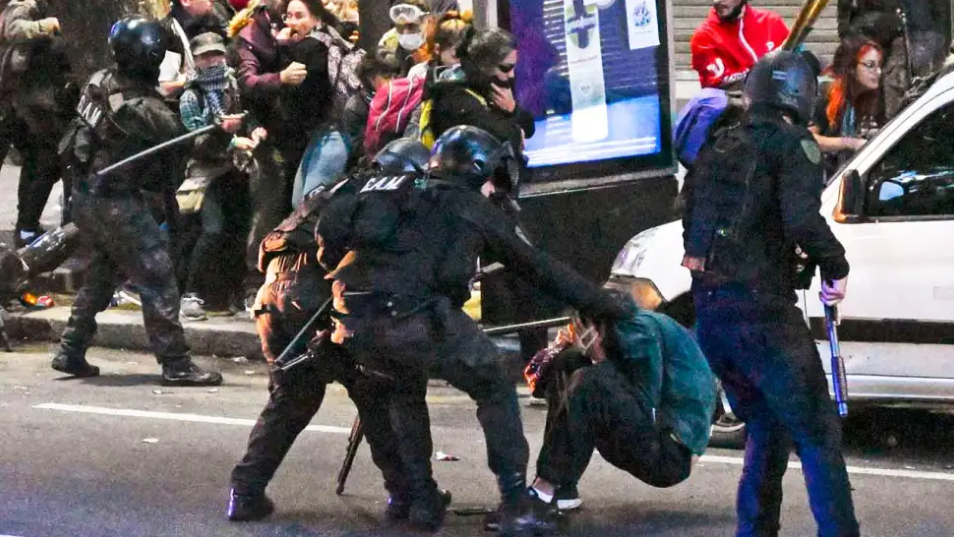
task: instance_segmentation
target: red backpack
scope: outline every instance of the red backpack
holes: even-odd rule
[[[389,142],[402,136],[410,121],[414,111],[421,102],[423,94],[424,80],[420,78],[402,78],[392,80],[388,83],[386,88],[379,89],[371,102],[364,141],[366,154],[370,156],[374,155]]]

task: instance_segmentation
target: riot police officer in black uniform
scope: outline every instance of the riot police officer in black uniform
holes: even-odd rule
[[[540,506],[525,492],[528,449],[523,433],[515,384],[507,379],[497,347],[462,310],[479,255],[492,252],[508,268],[557,297],[600,318],[615,318],[625,313],[615,300],[562,264],[528,245],[517,233],[513,225],[485,196],[494,190],[492,177],[512,159],[513,149],[479,128],[460,126],[447,131],[438,139],[431,157],[431,178],[395,177],[368,182],[355,197],[334,199],[318,222],[319,262],[333,269],[336,329],[333,339],[341,341],[360,363],[394,376],[396,386],[389,410],[412,496],[411,517],[417,525],[436,529],[445,514],[432,475],[430,457],[432,449],[424,380],[429,376],[445,379],[477,402],[477,416],[485,432],[490,468],[496,475],[501,496],[501,532],[506,535],[527,534],[554,529],[540,515],[550,506]]]
[[[336,380],[343,385],[358,409],[374,462],[382,471],[385,487],[390,495],[385,515],[389,523],[408,519],[410,506],[406,482],[388,414],[391,382],[384,376],[368,370],[361,371],[345,349],[319,337],[310,346],[311,358],[283,372],[275,362],[290,344],[297,345],[286,354],[295,357],[306,351],[307,340],[294,342],[295,337],[331,296],[331,282],[325,279],[326,272],[318,263],[314,231],[318,218],[331,196],[355,192],[371,179],[382,175],[412,173],[426,166],[430,152],[419,142],[402,139],[391,142],[375,156],[371,171],[360,171],[329,190],[321,187],[308,194],[292,214],[264,239],[260,247],[259,270],[266,274],[265,284],[259,290],[253,310],[264,354],[270,365],[269,400],[251,433],[247,452],[232,472],[232,487],[227,515],[232,522],[262,519],[273,511],[274,505],[265,495],[265,489],[295,440],[319,410],[328,384]],[[312,333],[329,328],[326,318],[315,323]]]
[[[168,385],[218,385],[223,381],[220,373],[203,371],[193,363],[179,320],[179,293],[176,286],[172,262],[158,225],[144,200],[143,191],[163,192],[174,191],[180,178],[182,158],[187,155],[187,147],[139,160],[112,175],[100,176],[93,173],[127,157],[184,133],[184,128],[176,115],[168,109],[155,89],[159,66],[165,54],[165,33],[157,22],[139,17],[128,17],[114,24],[110,32],[109,42],[116,61],[116,68],[96,73],[85,87],[79,108],[80,114],[61,144],[61,152],[75,177],[73,217],[92,249],[89,271],[74,303],[71,315],[52,363],[54,370],[81,377],[98,376],[99,368],[88,363],[84,357],[96,331],[95,315],[109,306],[115,288],[127,278],[141,294],[145,327],[153,349],[162,368],[162,383]]]
[[[686,256],[683,265],[692,270],[699,343],[727,393],[734,412],[747,423],[746,461],[738,491],[738,536],[778,536],[783,476],[787,467],[791,440],[801,461],[819,537],[855,537],[859,535],[845,463],[841,451],[841,429],[815,343],[796,303],[796,289],[805,284],[799,276],[797,246],[821,269],[823,302],[830,305],[842,300],[849,268],[844,249],[819,213],[823,176],[820,150],[807,129],[816,93],[816,80],[810,68],[799,55],[783,50],[767,56],[754,65],[743,90],[749,108],[739,124],[715,133],[702,152],[686,184],[691,191],[684,223]]]

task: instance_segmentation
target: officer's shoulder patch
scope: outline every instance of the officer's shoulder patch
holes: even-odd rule
[[[821,161],[821,151],[819,146],[813,139],[802,139],[800,143],[802,149],[807,157],[812,163],[818,165]]]

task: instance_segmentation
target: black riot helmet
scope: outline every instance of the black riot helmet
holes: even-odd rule
[[[430,152],[424,144],[412,138],[400,138],[389,143],[374,156],[372,162],[379,170],[391,173],[405,173],[422,172],[427,169],[430,156]]]
[[[158,78],[160,65],[164,58],[167,47],[167,34],[158,21],[138,16],[132,16],[121,19],[112,25],[109,37],[109,44],[119,71],[123,75],[153,82]]]
[[[429,167],[445,180],[458,183],[478,190],[486,181],[506,172],[515,159],[512,147],[509,142],[502,142],[486,131],[472,126],[456,126],[446,131],[437,139],[431,152]]]
[[[791,113],[799,124],[806,125],[811,119],[817,94],[817,79],[811,66],[799,53],[782,50],[767,54],[755,64],[747,76],[743,92],[745,99],[749,105],[762,104]]]

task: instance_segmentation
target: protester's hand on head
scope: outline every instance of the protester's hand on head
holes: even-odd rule
[[[50,17],[40,20],[39,23],[40,27],[49,35],[52,35],[61,31],[60,21],[55,17]]]
[[[220,117],[221,124],[221,128],[228,133],[233,134],[237,132],[241,129],[243,121],[243,116],[239,115],[224,115]]]
[[[511,89],[507,89],[501,88],[495,84],[492,85],[494,94],[493,98],[496,106],[502,110],[509,113],[513,113],[516,107],[516,103]]]
[[[280,73],[280,79],[282,84],[296,86],[301,84],[305,79],[307,75],[307,71],[305,65],[297,62],[293,62]]]
[[[569,346],[573,344],[574,338],[569,327],[565,327],[560,329],[559,330],[555,340],[555,344],[559,346]]]
[[[848,280],[847,277],[837,280],[828,280],[823,277],[821,284],[821,290],[819,294],[821,301],[827,306],[833,306],[845,299]]]

